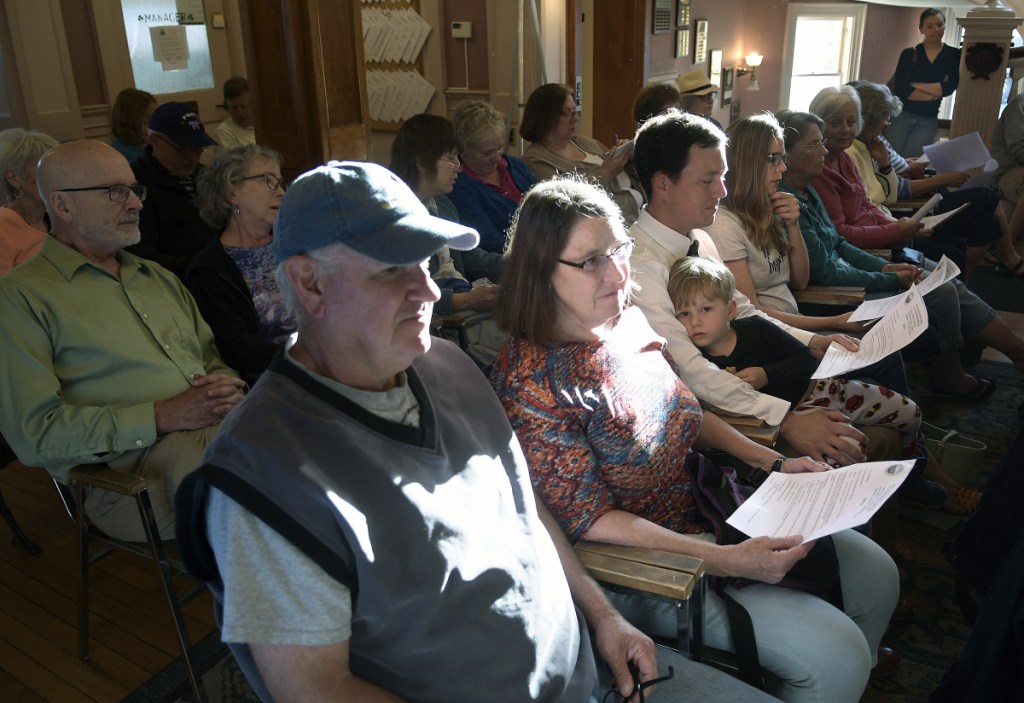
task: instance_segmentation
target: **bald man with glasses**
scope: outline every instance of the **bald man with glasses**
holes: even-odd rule
[[[184,103],[170,102],[158,106],[148,120],[149,141],[143,156],[136,160],[131,166],[137,180],[148,188],[148,200],[139,222],[141,241],[129,249],[133,254],[156,261],[184,280],[189,261],[217,235],[201,218],[194,202],[197,180],[204,167],[200,162],[202,154],[217,143],[206,133],[203,122],[193,107]]]
[[[56,479],[67,482],[69,469],[80,464],[103,463],[147,478],[162,537],[172,540],[174,527],[173,494],[182,477],[201,463],[202,454],[221,418],[242,398],[244,383],[218,357],[212,334],[184,285],[164,268],[123,250],[139,241],[139,220],[148,188],[138,183],[125,158],[105,143],[80,140],[53,148],[40,159],[36,178],[52,226],[38,255],[0,279],[0,373],[8,382],[0,401],[0,430],[23,463],[45,467]],[[133,500],[94,489],[86,499],[86,513],[98,527],[114,537],[137,541],[146,540]]]

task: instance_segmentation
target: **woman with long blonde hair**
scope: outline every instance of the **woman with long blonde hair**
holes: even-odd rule
[[[705,229],[713,239],[721,257],[735,277],[737,290],[747,296],[758,309],[791,325],[811,331],[828,330],[864,331],[860,324],[848,322],[849,312],[828,316],[807,316],[800,313],[790,288],[801,290],[807,286],[809,278],[808,256],[799,225],[800,209],[797,199],[790,194],[778,191],[778,186],[786,169],[786,156],[782,128],[772,114],[765,112],[746,117],[730,125],[726,152],[729,169],[725,176],[728,193],[722,201],[715,223]]]

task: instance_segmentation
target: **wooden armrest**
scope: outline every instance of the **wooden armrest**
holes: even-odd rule
[[[872,249],[863,249],[868,253],[891,262],[892,254],[892,249]]]
[[[147,488],[146,478],[102,465],[80,465],[70,470],[68,475],[71,480],[81,482],[86,485],[93,486],[119,494],[129,496],[134,496],[141,491]]]
[[[754,441],[765,446],[773,446],[777,440],[779,430],[778,426],[769,425],[762,419],[750,416],[740,416],[720,415],[720,417],[741,434]]]
[[[465,326],[477,313],[474,311],[462,311],[444,315],[438,314],[434,314],[432,318],[432,322],[438,324],[438,329],[458,329]]]
[[[923,197],[904,200],[900,200],[892,204],[887,206],[890,212],[894,214],[898,212],[905,212],[911,215],[927,202],[928,198]]]
[[[597,581],[630,588],[679,600],[687,600],[704,573],[703,561],[698,558],[652,549],[586,541],[575,544],[575,551],[588,571]]]
[[[809,302],[841,305],[858,304],[864,301],[865,291],[864,287],[848,286],[816,286],[808,286],[802,290],[792,290],[794,297],[798,302]]]

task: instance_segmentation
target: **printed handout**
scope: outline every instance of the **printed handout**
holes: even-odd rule
[[[860,349],[856,352],[852,352],[833,342],[826,352],[812,378],[816,379],[840,376],[849,371],[867,366],[904,347],[919,336],[928,326],[927,311],[917,285],[903,293],[897,299],[897,303],[876,323],[872,326],[860,341]]]
[[[787,474],[775,472],[728,518],[727,523],[751,537],[765,536],[778,537],[800,534],[806,542],[866,523],[900,486],[915,465],[913,460],[862,463],[818,473]]]
[[[919,284],[915,284],[919,293],[924,297],[940,285],[953,279],[961,272],[955,263],[943,256],[935,267]],[[899,302],[902,293],[885,298],[865,301],[850,315],[849,321],[853,322],[874,320],[882,317],[894,306]]]

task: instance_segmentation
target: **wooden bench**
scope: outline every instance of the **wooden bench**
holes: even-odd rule
[[[680,653],[696,661],[704,661],[704,641],[703,620],[705,596],[705,571],[702,559],[654,549],[586,541],[580,541],[575,546],[575,552],[592,577],[610,590],[641,595],[671,602],[677,607],[677,647]]]

